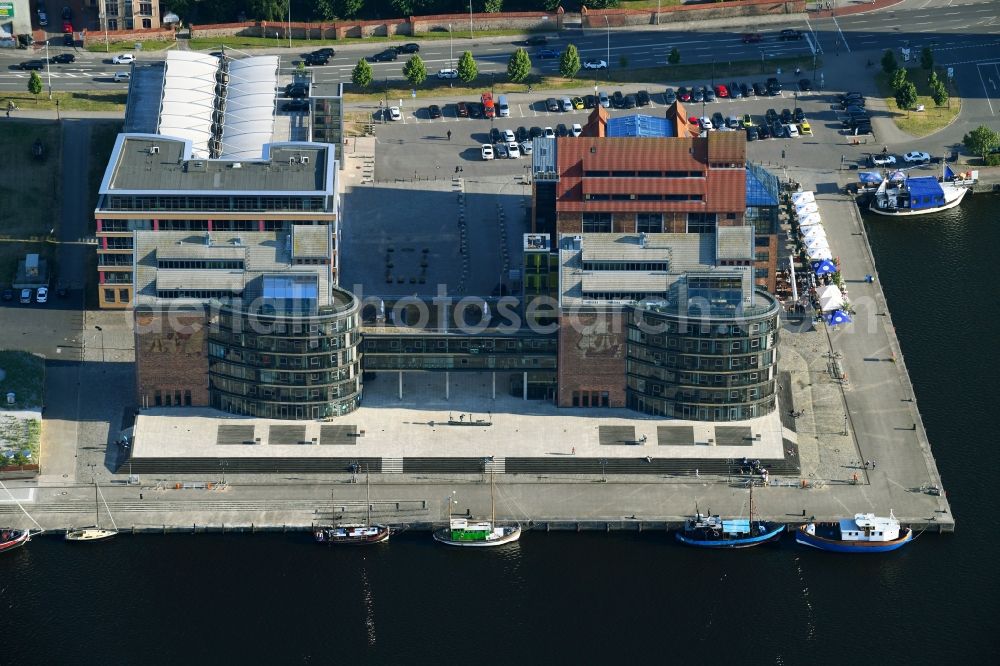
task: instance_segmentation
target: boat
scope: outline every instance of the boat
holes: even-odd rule
[[[836,522],[810,523],[800,526],[795,533],[797,543],[823,550],[834,552],[886,552],[896,550],[913,540],[914,536],[911,528],[903,528],[890,510],[889,517],[878,517],[871,513],[857,514],[851,519],[842,519]]]
[[[94,483],[95,489],[95,523],[93,526],[74,529],[67,532],[64,537],[65,541],[78,542],[90,542],[103,540],[111,538],[118,534],[118,530],[106,501],[103,496],[95,479]],[[115,529],[106,529],[100,527],[100,502],[103,501],[112,523]]]
[[[433,537],[436,541],[450,546],[467,547],[492,547],[504,545],[518,541],[521,534],[521,528],[519,524],[497,525],[495,517],[495,490],[494,476],[491,471],[491,519],[487,521],[471,522],[465,518],[455,518],[450,516],[450,503],[449,507],[449,526],[434,532]]]
[[[388,540],[391,534],[391,529],[387,526],[371,523],[370,479],[366,471],[366,521],[362,523],[343,524],[317,528],[314,532],[314,538],[317,543],[332,545],[368,545],[382,543]]]
[[[908,177],[904,172],[896,172],[889,177],[883,178],[869,206],[870,211],[877,214],[889,216],[908,216],[929,214],[947,210],[959,205],[975,178],[957,178],[950,168],[945,166],[944,177],[940,180],[935,176]]]
[[[14,550],[24,545],[30,541],[32,535],[30,530],[2,529],[0,532],[0,553],[3,553]]]
[[[676,539],[686,545],[702,548],[725,549],[748,548],[779,540],[785,529],[784,524],[753,519],[753,479],[750,485],[749,516],[745,519],[740,518],[727,520],[721,519],[719,515],[701,514],[697,507],[693,518],[686,520],[683,528],[675,533]]]

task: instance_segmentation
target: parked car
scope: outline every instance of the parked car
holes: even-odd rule
[[[75,62],[75,55],[70,53],[62,53],[50,58],[50,62],[54,64],[67,64]]]
[[[717,97],[713,89],[707,87],[704,92],[704,101],[708,103],[713,103],[717,101]]]
[[[21,290],[20,295],[19,302],[22,304],[30,304],[32,299],[32,293],[31,289],[26,288]]]
[[[12,289],[4,289],[2,293],[2,301],[12,301],[14,297],[14,293]]]
[[[124,53],[126,54],[118,54],[112,58],[112,64],[131,64],[135,59],[133,54]]]
[[[665,104],[669,105],[674,103],[677,99],[677,95],[673,88],[668,87],[665,91],[663,96]]]
[[[543,131],[541,127],[536,126],[532,126],[529,130],[529,135],[530,139],[537,138],[543,136]]]
[[[570,129],[570,134],[574,137],[578,137],[582,135],[582,126],[578,123],[574,123]]]
[[[490,142],[494,144],[499,143],[503,140],[503,136],[500,129],[495,127],[490,127],[489,134]]]
[[[875,167],[896,165],[896,160],[895,156],[886,154],[871,154],[868,161],[870,166]]]
[[[493,149],[496,159],[507,159],[509,156],[509,154],[506,143],[497,143],[493,145]]]
[[[799,134],[797,126],[794,124],[784,125],[785,135],[790,138],[798,138]]]
[[[799,30],[793,29],[782,29],[779,33],[779,40],[800,40],[803,38],[803,34]]]
[[[43,8],[39,7],[37,10],[38,22],[39,26],[44,27],[48,26],[48,19],[47,14]]]
[[[690,102],[692,99],[692,92],[686,86],[680,86],[677,92],[677,98],[684,102]]]
[[[744,127],[753,127],[755,124],[750,113],[744,113],[741,121],[743,126]]]
[[[603,60],[597,59],[586,60],[583,66],[584,69],[593,70],[602,70],[607,68],[607,62]]]
[[[774,96],[780,95],[782,90],[782,86],[777,78],[772,77],[767,80],[767,91],[769,95]]]
[[[19,68],[22,70],[41,70],[45,69],[46,63],[42,60],[31,60],[20,63]]]
[[[470,118],[480,119],[484,117],[484,109],[482,104],[478,102],[467,102],[466,104]]]
[[[447,79],[458,79],[458,73],[456,69],[440,69],[437,73],[437,78],[442,80]]]
[[[758,82],[754,82],[752,85],[752,89],[755,96],[763,96],[767,94],[767,90],[765,86]]]
[[[560,53],[553,49],[549,48],[539,49],[539,50],[535,52],[535,57],[539,59],[554,59],[560,57]]]
[[[811,80],[807,78],[799,79],[799,87],[800,91],[806,92],[812,90]]]
[[[637,97],[635,94],[628,94],[624,96],[623,103],[623,108],[627,109],[631,109],[636,108],[638,104]]]
[[[74,29],[72,23],[68,21],[63,21],[62,28],[62,33],[70,33],[74,32]]]
[[[737,99],[744,97],[738,83],[734,82],[731,82],[728,87],[728,93],[730,98]]]
[[[741,122],[739,118],[735,116],[729,116],[726,120],[726,125],[729,129],[736,130],[741,128]]]
[[[583,97],[585,109],[592,109],[596,107],[598,103],[598,97],[592,94],[588,94]]]
[[[563,123],[559,123],[556,128],[556,136],[560,137],[564,137],[568,136],[569,132],[568,127]]]
[[[515,134],[512,130],[508,129],[504,129],[501,131],[502,141],[509,144],[515,142],[516,138]]]
[[[287,112],[296,112],[307,111],[309,108],[309,100],[302,98],[294,99],[285,102],[282,106],[282,111]]]
[[[650,96],[647,90],[641,90],[636,93],[637,106],[648,106],[650,103]]]
[[[390,120],[395,121],[402,119],[401,111],[398,106],[391,106],[388,111]]]
[[[691,97],[691,101],[696,103],[700,103],[706,101],[705,94],[705,90],[704,86],[695,86],[692,90]]]
[[[440,118],[442,114],[440,106],[432,104],[428,106],[428,114],[431,119],[435,119]]]
[[[911,151],[903,155],[904,161],[910,164],[925,164],[930,162],[931,157],[928,153],[919,151]]]
[[[720,98],[725,98],[729,97],[729,92],[727,86],[721,84],[717,84],[714,89],[715,94]]]
[[[560,106],[559,101],[555,98],[550,97],[546,101],[546,110],[552,112],[560,110]]]
[[[396,53],[401,53],[412,54],[417,53],[421,50],[419,44],[415,43],[406,43],[408,44],[399,45],[395,47]]]
[[[706,131],[710,131],[714,129],[714,127],[711,119],[707,117],[701,117],[698,122],[700,129]]]
[[[793,120],[797,123],[801,123],[805,118],[803,110],[799,107],[795,107],[792,113]]]
[[[309,92],[309,88],[307,83],[302,81],[298,81],[293,83],[288,84],[285,89],[285,96],[292,98],[303,98],[308,96]]]
[[[872,129],[871,125],[867,123],[857,125],[852,129],[850,133],[857,136],[864,135],[872,134]]]
[[[495,158],[492,145],[488,144],[482,144],[481,149],[481,157],[484,161],[488,160],[492,160]]]
[[[521,126],[516,129],[514,133],[516,139],[519,143],[527,141],[529,136],[528,131],[524,126]]]
[[[762,140],[770,138],[770,131],[769,127],[767,123],[763,123],[756,128],[758,133],[758,138]]]
[[[561,111],[565,112],[572,111],[574,107],[572,102],[569,97],[563,97],[560,102],[560,107]]]
[[[725,119],[721,112],[714,112],[711,117],[712,125],[715,129],[723,129],[726,125]]]
[[[546,138],[554,138],[556,135],[554,129],[551,127],[545,127],[543,130],[543,136]]]
[[[506,146],[508,154],[507,157],[511,159],[517,159],[521,156],[518,144],[515,142],[507,142]]]
[[[804,120],[799,124],[799,130],[802,135],[807,135],[812,136],[813,134],[810,123]]]
[[[598,94],[600,106],[606,109],[610,107],[610,100],[606,92],[602,91]]]
[[[767,124],[775,122],[778,118],[778,114],[773,108],[769,108],[765,113],[765,119]]]
[[[74,39],[72,33],[65,33],[63,36],[62,42],[64,46],[70,47],[74,46]]]
[[[748,142],[757,140],[759,137],[758,128],[749,125],[746,129],[746,137]]]
[[[746,83],[740,83],[739,86],[743,97],[745,98],[757,94],[752,86]]]
[[[459,117],[469,117],[469,111],[468,106],[466,102],[458,102],[456,105],[456,115]]]
[[[39,287],[36,291],[36,299],[37,303],[42,304],[47,303],[48,295],[48,287]]]
[[[519,145],[520,153],[523,155],[528,156],[532,155],[533,151],[533,147],[530,141],[524,140]]]
[[[72,12],[70,6],[64,6],[61,13],[62,19],[68,21],[72,19]]]
[[[615,108],[622,108],[624,104],[624,94],[619,90],[613,93],[612,98],[612,106]]]
[[[838,99],[842,101],[854,98],[860,99],[864,99],[864,95],[862,93],[854,91],[851,91],[838,95]]]
[[[783,108],[780,114],[780,119],[782,124],[788,124],[792,122],[792,112],[787,108]]]
[[[575,110],[585,109],[584,99],[582,97],[576,96],[571,99],[572,108]]]

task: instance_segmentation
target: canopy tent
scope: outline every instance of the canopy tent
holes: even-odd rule
[[[813,225],[800,229],[800,234],[803,238],[807,239],[819,237],[826,237],[825,229],[820,225]]]
[[[845,312],[842,310],[838,309],[824,316],[828,325],[835,326],[837,325],[851,323],[852,321],[851,317]]]
[[[863,172],[859,174],[859,182],[866,184],[878,184],[882,182],[883,178],[882,174],[877,172]]]
[[[824,237],[820,238],[811,239],[806,242],[807,251],[812,251],[824,249],[831,250],[827,239]]]
[[[799,219],[799,226],[807,226],[816,225],[821,223],[821,218],[818,212],[814,213],[811,213],[804,216]]]
[[[906,180],[906,174],[902,171],[896,171],[891,173],[888,177],[890,181],[895,182],[901,182]]]
[[[832,260],[833,257],[830,248],[819,248],[821,249],[809,250],[806,253],[810,260]]]
[[[812,262],[810,263],[816,275],[820,275],[836,273],[837,271],[836,265],[832,261],[826,260],[821,260]]]
[[[835,285],[827,285],[816,288],[816,294],[820,304],[821,311],[826,312],[830,312],[841,309],[845,302],[842,294],[839,288]]]
[[[815,201],[808,202],[802,202],[795,205],[796,214],[800,216],[805,212],[806,214],[818,211],[818,207]]]
[[[811,202],[815,201],[814,193],[811,191],[804,191],[802,192],[797,192],[792,194],[791,197],[792,202],[797,205],[800,203]]]

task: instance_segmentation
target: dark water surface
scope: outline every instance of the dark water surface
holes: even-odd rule
[[[995,489],[998,372],[997,254],[1000,249],[1000,197],[977,196],[950,213],[922,220],[867,219],[880,273],[933,448],[959,527],[954,535],[927,534],[902,552],[856,558],[797,549],[788,539],[778,547],[730,553],[704,553],[680,548],[665,534],[527,533],[517,546],[488,553],[446,549],[420,533],[401,534],[382,548],[333,550],[314,546],[304,534],[128,536],[109,543],[72,548],[53,538],[42,538],[0,560],[0,664],[345,663],[349,661],[388,663],[618,663],[640,657],[652,663],[758,664],[997,664],[999,600]]]

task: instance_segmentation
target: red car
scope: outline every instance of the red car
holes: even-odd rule
[[[729,97],[729,91],[725,85],[720,84],[715,86],[715,91],[716,95],[720,98],[724,98]]]
[[[68,21],[64,21],[63,24],[63,32],[66,33],[70,33],[74,32],[72,24]]]
[[[742,35],[742,43],[756,43],[761,41],[763,39],[759,33],[746,33]]]
[[[698,125],[699,123],[699,118],[696,116],[691,116],[688,118],[688,122],[693,125]]]

